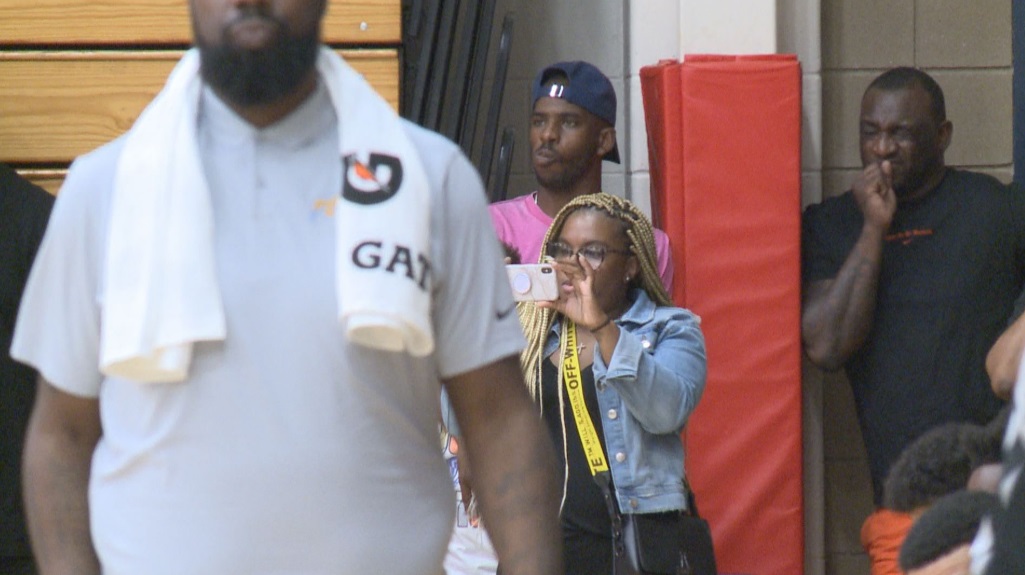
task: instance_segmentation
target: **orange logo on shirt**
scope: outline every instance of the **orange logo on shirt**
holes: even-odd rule
[[[329,217],[333,217],[337,203],[337,200],[333,198],[327,199],[319,199],[314,202],[314,212],[321,212]]]
[[[909,245],[911,242],[920,237],[925,237],[933,235],[933,229],[913,229],[894,233],[885,236],[885,241],[890,242],[899,242],[904,245]]]

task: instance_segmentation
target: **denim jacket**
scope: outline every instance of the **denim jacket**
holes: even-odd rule
[[[649,513],[686,509],[686,495],[682,480],[684,473],[684,456],[680,433],[702,395],[706,379],[706,355],[699,317],[686,309],[656,306],[642,289],[630,292],[635,302],[616,322],[620,329],[620,337],[608,366],[595,349],[593,370],[608,460],[620,509],[623,513]],[[556,322],[546,343],[543,357],[549,357],[559,346],[560,323]]]

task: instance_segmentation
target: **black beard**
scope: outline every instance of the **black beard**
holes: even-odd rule
[[[570,190],[579,179],[582,172],[578,171],[573,173],[563,173],[557,176],[549,178],[545,178],[541,176],[535,170],[535,177],[541,187],[554,192],[561,192]]]
[[[293,92],[302,82],[315,65],[319,47],[319,40],[317,31],[301,36],[278,35],[272,44],[261,50],[244,50],[230,44],[224,37],[219,45],[207,45],[197,38],[196,43],[200,51],[202,78],[224,98],[239,106],[245,107],[273,103]]]
[[[536,179],[541,186],[550,191],[558,192],[571,190],[577,183],[587,172],[589,168],[588,162],[586,158],[580,158],[569,164],[563,164],[565,168],[562,172],[550,177],[542,176],[536,169],[532,168]]]

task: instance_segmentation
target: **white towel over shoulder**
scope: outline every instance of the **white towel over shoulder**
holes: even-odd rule
[[[193,342],[219,340],[228,336],[214,259],[212,206],[197,146],[198,107],[202,85],[198,52],[193,48],[177,64],[162,91],[142,113],[128,135],[116,169],[104,271],[100,368],[105,374],[143,382],[183,381],[188,375]],[[350,341],[373,348],[422,356],[432,352],[429,205],[426,177],[418,155],[394,111],[364,79],[331,50],[322,48],[316,65],[339,118],[339,162],[345,171],[336,209],[336,279],[340,324]],[[372,247],[377,258],[358,257]]]
[[[337,55],[324,48],[317,65],[339,117],[341,157],[344,163],[343,193],[338,200],[337,218],[338,250],[336,254],[340,315],[350,340],[369,347],[391,351],[405,350],[418,357],[433,352],[433,335],[430,318],[430,258],[429,231],[430,207],[425,173],[419,157],[394,111],[363,79]],[[382,256],[376,266],[371,266],[355,252],[368,243]]]

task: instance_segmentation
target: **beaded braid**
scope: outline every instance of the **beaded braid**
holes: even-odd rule
[[[659,276],[653,228],[647,216],[632,202],[611,194],[603,193],[594,193],[579,196],[570,201],[555,217],[544,238],[541,249],[541,259],[545,259],[549,243],[558,237],[568,216],[577,210],[588,209],[597,210],[620,222],[629,241],[629,249],[638,260],[641,270],[640,277],[631,280],[634,286],[643,289],[658,306],[669,306],[674,305]],[[540,396],[541,363],[543,350],[547,335],[556,318],[554,310],[537,307],[531,303],[520,308],[520,317],[528,344],[521,356],[521,363],[528,389],[536,402]],[[565,337],[562,336],[560,348],[560,358],[565,354]],[[561,388],[561,369],[559,383]]]

